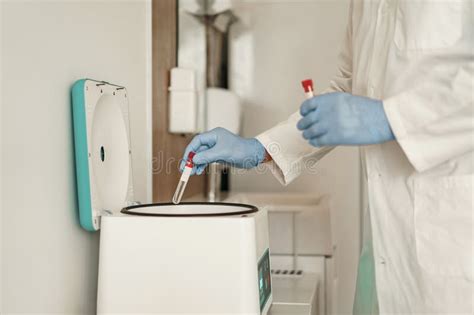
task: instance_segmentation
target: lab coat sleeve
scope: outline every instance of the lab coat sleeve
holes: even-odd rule
[[[400,146],[415,169],[420,172],[424,171],[457,157],[474,150],[473,131],[473,84],[474,68],[471,51],[473,43],[471,38],[470,44],[461,49],[452,49],[437,53],[433,58],[439,58],[438,65],[428,70],[423,79],[415,82],[413,88],[388,98],[384,100],[384,108],[391,127]]]
[[[288,184],[297,177],[304,171],[309,171],[314,170],[315,163],[333,149],[330,147],[318,148],[311,146],[308,142],[303,139],[301,132],[297,129],[296,125],[301,116],[297,111],[292,115],[288,119],[256,137],[259,142],[263,145],[268,153],[272,157],[272,161],[264,164],[264,166],[270,169],[275,177],[284,185]]]
[[[330,147],[317,148],[310,145],[307,141],[303,139],[301,132],[295,127],[301,117],[299,111],[291,115],[288,119],[256,137],[264,146],[272,158],[272,161],[264,164],[283,185],[288,184],[303,172],[310,172],[315,171],[315,164],[334,148]],[[352,2],[349,11],[349,17],[345,40],[339,57],[337,73],[330,83],[329,88],[324,93],[339,91],[344,92],[351,92],[352,88]]]

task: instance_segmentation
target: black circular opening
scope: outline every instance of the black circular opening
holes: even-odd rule
[[[236,203],[210,202],[183,202],[179,204],[167,203],[156,203],[141,205],[136,205],[127,207],[121,210],[121,213],[129,215],[142,216],[169,217],[200,217],[223,216],[233,216],[244,215],[253,213],[258,212],[258,208],[252,205]],[[239,211],[220,213],[180,213],[176,214],[166,213],[152,213],[133,211],[133,210],[141,208],[154,207],[167,206],[178,207],[185,205],[189,205],[224,206],[241,207],[243,211]]]

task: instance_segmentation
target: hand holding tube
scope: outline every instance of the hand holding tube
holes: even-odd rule
[[[396,139],[395,138],[384,111],[382,101],[359,96],[355,96],[347,93],[336,92],[313,97],[307,100],[301,105],[300,112],[303,117],[297,124],[297,128],[303,132],[302,135],[304,139],[308,140],[310,144],[317,147],[324,146],[347,145],[364,145],[380,143]]]
[[[266,153],[265,149],[259,141],[253,138],[243,138],[238,136],[223,128],[216,128],[208,132],[195,136],[191,142],[187,147],[185,151],[183,161],[181,165],[181,170],[184,170],[185,159],[191,151],[196,152],[192,162],[197,166],[193,169],[193,174],[201,175],[207,165],[215,162],[227,164],[240,168],[245,168],[247,169],[255,167],[265,159]]]

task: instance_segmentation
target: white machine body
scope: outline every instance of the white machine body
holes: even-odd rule
[[[271,285],[268,246],[267,212],[259,211],[252,214],[244,215],[189,217],[109,216],[102,219],[99,268],[98,301],[98,314],[115,314],[119,313],[138,314],[144,313],[165,314],[266,314],[271,303]],[[227,210],[215,206],[209,207],[205,205],[182,205],[182,210],[203,213],[200,207],[215,211]],[[159,207],[146,207],[138,210],[160,211]],[[262,297],[264,286],[269,287],[270,293]],[[229,207],[233,212],[239,208]]]
[[[197,110],[198,94],[196,88],[195,75],[195,71],[191,69],[177,68],[173,68],[171,71],[171,84],[169,88],[169,132],[174,133],[194,133],[198,132],[197,125]]]

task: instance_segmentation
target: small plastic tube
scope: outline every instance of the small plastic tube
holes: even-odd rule
[[[314,92],[313,81],[310,79],[306,79],[301,82],[304,89],[305,95],[307,99],[314,97]]]
[[[195,154],[195,152],[190,152],[188,155],[184,170],[182,174],[178,184],[174,195],[172,199],[173,204],[178,204],[180,203],[186,187],[188,181],[193,169],[194,165],[192,160]]]

